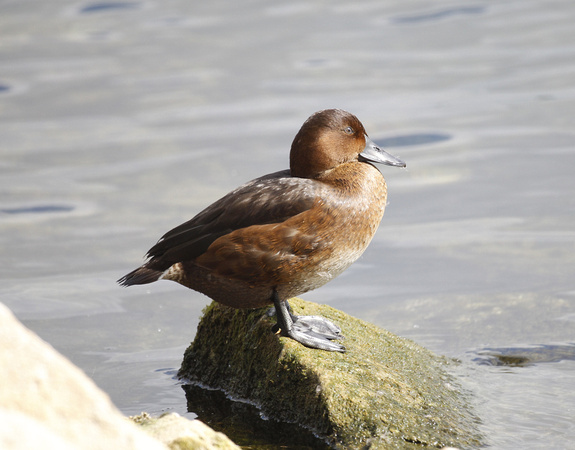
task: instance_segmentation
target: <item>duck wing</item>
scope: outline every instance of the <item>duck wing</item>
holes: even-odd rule
[[[167,232],[159,240],[147,253],[148,260],[143,266],[120,279],[119,283],[125,285],[149,283],[158,279],[169,267],[178,262],[193,260],[203,254],[216,239],[233,231],[255,225],[262,225],[282,222],[294,216],[310,209],[321,192],[320,183],[314,180],[291,177],[288,169],[249,181],[220,199],[202,211],[193,218]]]

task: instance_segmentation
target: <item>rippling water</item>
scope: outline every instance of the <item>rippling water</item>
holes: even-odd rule
[[[446,2],[188,2],[180,1],[78,2],[3,1],[0,21],[0,185],[1,299],[30,327],[89,374],[126,414],[186,410],[185,394],[172,378],[208,299],[169,282],[123,290],[114,281],[142,261],[142,256],[161,234],[246,180],[287,167],[288,148],[301,123],[315,110],[331,107],[344,108],[359,116],[372,138],[408,162],[406,171],[382,167],[389,184],[389,205],[380,230],[365,256],[334,282],[304,297],[326,303],[414,340],[436,352],[461,359],[456,375],[472,394],[488,443],[495,448],[563,448],[575,439],[575,334],[575,199],[574,193],[575,141],[575,4],[566,1]]]

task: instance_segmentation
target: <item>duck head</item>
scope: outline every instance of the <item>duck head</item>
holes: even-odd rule
[[[369,138],[362,124],[357,117],[346,111],[338,109],[327,109],[315,113],[306,120],[295,137],[291,147],[290,158],[290,169],[292,177],[315,178],[324,172],[345,163],[354,161],[379,163],[399,167],[407,166],[403,161],[391,155],[380,148]]]

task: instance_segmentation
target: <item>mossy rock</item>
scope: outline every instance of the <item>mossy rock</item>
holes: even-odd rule
[[[401,338],[373,325],[347,315],[328,306],[292,299],[290,303],[295,314],[323,316],[340,325],[345,339],[346,353],[330,352],[307,348],[292,340],[273,334],[271,328],[276,319],[266,314],[268,309],[238,310],[213,303],[206,308],[193,343],[186,351],[179,376],[201,386],[222,390],[232,397],[246,400],[257,405],[265,416],[280,421],[296,423],[312,431],[331,446],[345,448],[368,448],[476,447],[481,444],[476,428],[477,420],[470,411],[465,397],[458,389],[453,379],[445,370],[446,361],[409,340]]]

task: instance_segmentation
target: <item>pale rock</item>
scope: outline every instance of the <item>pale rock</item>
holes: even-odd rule
[[[153,418],[146,414],[130,418],[142,426],[142,428],[152,436],[169,446],[171,450],[187,449],[206,450],[216,448],[222,450],[239,450],[239,447],[235,444],[225,435],[212,429],[199,420],[189,420],[175,413],[167,413],[157,418]]]
[[[0,448],[21,449],[35,448],[63,450],[68,448],[98,450],[120,449],[127,450],[165,450],[166,446],[149,436],[124,417],[107,396],[84,373],[37,336],[22,325],[4,305],[0,304],[0,416],[1,424],[0,430]]]

